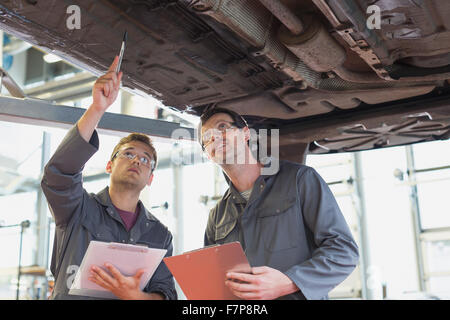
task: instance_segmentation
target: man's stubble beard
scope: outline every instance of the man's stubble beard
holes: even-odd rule
[[[235,142],[230,142],[220,150],[214,154],[215,162],[220,165],[229,165],[244,164],[249,163],[249,156],[246,151],[247,142],[239,142],[243,144],[238,147],[237,141],[233,141]]]

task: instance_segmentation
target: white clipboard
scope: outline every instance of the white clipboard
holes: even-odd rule
[[[90,266],[95,265],[110,273],[104,266],[105,263],[110,263],[116,268],[125,276],[134,276],[139,269],[146,269],[142,277],[140,283],[140,289],[143,290],[159,265],[167,251],[163,249],[149,248],[145,246],[125,244],[110,242],[91,241],[84,256],[80,267],[78,270],[73,283],[68,294],[110,299],[118,299],[113,293],[89,280],[90,274]]]

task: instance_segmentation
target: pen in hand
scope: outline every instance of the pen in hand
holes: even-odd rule
[[[118,74],[120,70],[124,53],[125,48],[127,39],[127,31],[125,31],[123,38],[122,44],[119,56],[119,62],[116,68],[116,74]]]

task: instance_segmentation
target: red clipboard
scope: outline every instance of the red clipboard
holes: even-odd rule
[[[226,276],[227,272],[232,271],[246,273],[251,273],[251,267],[239,242],[233,242],[228,244],[211,246],[196,250],[184,253],[180,255],[169,257],[163,259],[165,263],[178,283],[186,298],[190,300],[236,300],[240,298],[234,296],[225,284]]]

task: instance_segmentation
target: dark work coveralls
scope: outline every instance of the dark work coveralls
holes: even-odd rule
[[[83,188],[82,173],[85,164],[99,148],[98,134],[95,130],[88,144],[81,136],[76,124],[67,134],[46,166],[41,184],[56,224],[51,265],[51,271],[55,279],[55,287],[50,299],[94,299],[94,298],[72,295],[67,295],[77,270],[81,263],[90,241],[117,242],[131,244],[143,244],[153,248],[167,249],[166,257],[173,255],[172,236],[168,229],[149,212],[139,200],[140,211],[136,223],[128,233],[120,216],[112,204],[107,187],[97,194],[89,193]],[[161,293],[168,299],[177,299],[173,278],[165,263],[161,263],[143,291]]]
[[[328,299],[328,292],[348,277],[357,265],[359,257],[358,248],[334,197],[326,183],[313,168],[288,161],[280,161],[278,172],[270,175],[261,175],[255,182],[248,203],[235,188],[227,177],[229,188],[210,213],[204,240],[205,245],[219,244],[240,241],[244,249],[251,266],[267,266],[283,272],[296,284],[300,291],[280,298],[285,299]]]

